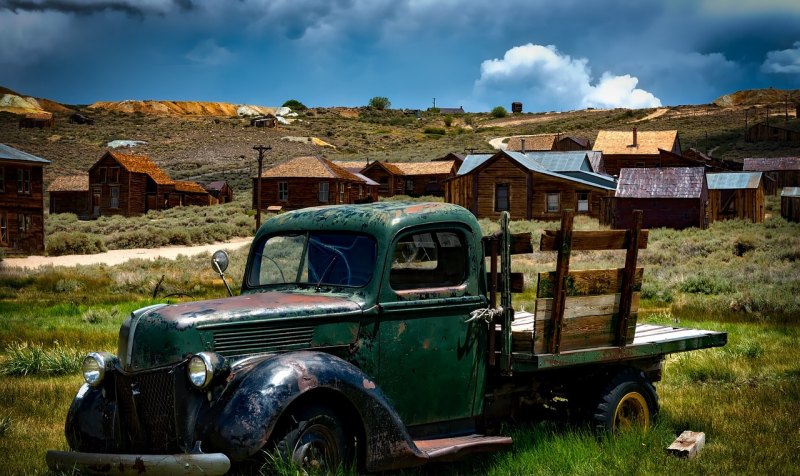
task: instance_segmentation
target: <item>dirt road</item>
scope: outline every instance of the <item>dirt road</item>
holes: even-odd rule
[[[69,255],[52,257],[44,256],[32,256],[24,258],[8,258],[0,263],[0,268],[5,267],[27,268],[34,269],[44,266],[64,266],[73,267],[79,265],[104,264],[109,265],[117,265],[132,259],[153,259],[162,258],[175,259],[179,255],[192,256],[206,252],[212,252],[220,249],[235,250],[251,243],[252,237],[236,238],[230,241],[205,245],[191,246],[176,246],[148,249],[136,249],[114,250],[103,253],[88,255]]]

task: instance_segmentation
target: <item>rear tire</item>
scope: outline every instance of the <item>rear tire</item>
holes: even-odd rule
[[[634,369],[626,369],[612,378],[603,391],[593,413],[593,423],[597,431],[615,433],[635,428],[640,428],[646,431],[650,428],[658,412],[659,406],[657,393],[653,385],[642,372]]]
[[[347,467],[353,462],[354,448],[354,438],[344,424],[343,420],[335,410],[325,406],[312,405],[300,407],[292,411],[285,417],[282,436],[277,440],[276,446],[280,455],[300,467],[311,473],[325,474],[335,472],[338,467]]]

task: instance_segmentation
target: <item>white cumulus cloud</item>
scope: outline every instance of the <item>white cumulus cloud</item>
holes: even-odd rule
[[[782,50],[771,51],[767,53],[766,58],[761,67],[762,72],[769,73],[795,74],[800,73],[800,41],[793,43],[793,48]]]
[[[481,75],[475,84],[474,92],[479,101],[504,104],[514,100],[521,100],[531,105],[526,109],[571,109],[591,107],[610,108],[614,107],[643,108],[661,106],[661,100],[649,92],[638,88],[638,78],[627,74],[619,76],[605,71],[597,82],[593,81],[588,59],[573,57],[560,53],[554,45],[546,46],[531,44],[510,48],[501,59],[486,60],[481,65]]]

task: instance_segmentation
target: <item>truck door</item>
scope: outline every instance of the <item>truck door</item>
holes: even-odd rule
[[[486,297],[481,293],[477,278],[482,269],[479,249],[470,248],[470,231],[455,225],[417,228],[398,235],[390,248],[381,292],[379,384],[393,403],[406,425],[421,425],[463,419],[465,425],[471,424],[469,419],[477,414],[482,407],[486,354],[486,324],[481,321],[466,323],[471,311],[486,306]]]

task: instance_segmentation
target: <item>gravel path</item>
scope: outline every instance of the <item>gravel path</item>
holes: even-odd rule
[[[174,259],[181,255],[192,256],[207,252],[213,252],[219,249],[234,250],[250,244],[253,237],[237,238],[230,241],[198,246],[176,246],[148,249],[135,249],[113,250],[103,253],[88,255],[70,255],[50,257],[46,256],[31,256],[23,258],[7,258],[0,264],[0,268],[5,267],[27,268],[34,269],[44,266],[62,266],[73,267],[79,265],[106,264],[111,266],[123,263],[131,259],[152,259],[163,258]]]

